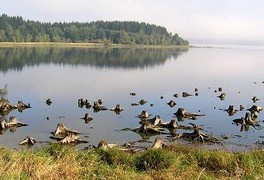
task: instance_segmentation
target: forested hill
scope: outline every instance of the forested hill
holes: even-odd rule
[[[99,21],[87,23],[74,22],[68,23],[63,22],[50,23],[26,20],[19,16],[11,17],[3,13],[0,17],[0,42],[97,42],[107,44],[133,44],[156,45],[189,45],[188,41],[184,40],[176,34],[169,33],[165,27],[158,26],[150,24],[130,21]]]

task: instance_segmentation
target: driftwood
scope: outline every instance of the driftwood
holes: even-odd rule
[[[225,101],[226,95],[225,93],[221,93],[218,97],[221,98],[219,99],[223,101],[224,99]]]
[[[161,128],[157,126],[152,125],[148,122],[144,122],[146,123],[142,123],[142,125],[138,128],[131,130],[138,133],[148,134],[146,135],[154,133],[155,134],[164,134],[165,129],[163,128]]]
[[[148,148],[140,146],[137,146],[133,143],[125,143],[124,145],[110,144],[105,140],[101,140],[98,144],[99,145],[95,146],[91,145],[84,149],[89,149],[100,148],[104,150],[107,150],[113,148],[117,148],[119,150],[134,153],[144,151],[148,149],[160,149],[165,147],[166,145],[165,141],[161,138],[157,137],[156,139],[155,137],[155,141],[152,146],[148,147]]]
[[[58,123],[57,126],[56,130],[53,132],[51,133],[56,137],[60,137],[58,138],[62,137],[66,137],[68,134],[72,133],[70,134],[80,134],[78,131],[74,130],[72,130],[64,126],[64,124],[60,123]]]
[[[198,116],[205,116],[205,114],[201,114],[188,112],[183,108],[178,108],[177,112],[175,113],[174,113],[178,119],[183,120],[185,118],[191,119],[195,120],[197,117]]]
[[[80,118],[84,120],[86,124],[93,120],[93,119],[89,113],[85,113],[85,116],[82,118]]]
[[[27,145],[31,146],[35,144],[36,142],[37,141],[33,138],[29,136],[27,136],[24,140],[19,143],[19,145]]]
[[[164,139],[158,137],[154,139],[156,140],[155,141],[151,148],[152,149],[161,149],[166,146],[167,146],[164,140]]]
[[[80,136],[75,134],[75,133],[67,133],[67,135],[63,138],[59,140],[59,143],[66,144],[75,144],[84,143],[88,143],[88,142],[83,140],[79,137]]]
[[[166,124],[161,118],[159,115],[156,115],[154,118],[146,120],[142,120],[140,123],[140,124],[149,123],[150,125],[157,126],[161,126],[162,124]]]
[[[9,112],[17,107],[15,106],[11,103],[10,104],[9,100],[3,98],[1,99],[0,100],[0,113],[3,114],[1,113],[6,114],[8,112]]]
[[[178,98],[178,94],[176,92],[173,96],[176,98]]]
[[[79,136],[78,134],[81,134],[78,131],[74,130],[72,130],[64,126],[63,124],[59,123],[57,126],[56,130],[52,133],[54,135],[49,138],[57,140],[59,143],[66,144],[74,144],[83,143],[87,143],[87,141],[83,141]]]
[[[240,106],[239,110],[242,111],[245,109],[243,105],[240,105]]]
[[[255,96],[252,98],[253,103],[255,103],[259,100],[261,100]]]
[[[254,104],[251,108],[247,109],[247,110],[251,112],[251,114],[254,114],[256,111],[258,113],[263,110],[263,108],[259,106],[255,105]]]
[[[13,117],[10,117],[8,122],[7,122],[4,120],[1,121],[0,128],[1,129],[3,130],[6,129],[13,127],[16,127],[27,126],[29,125],[18,121],[16,118],[17,117],[11,116]]]
[[[186,92],[182,92],[182,97],[186,97],[193,96],[193,95]]]
[[[176,104],[177,103],[173,100],[171,100],[167,103],[170,107],[174,107]]]
[[[243,130],[247,131],[249,130],[249,126],[253,126],[256,129],[260,129],[260,125],[258,121],[255,117],[254,115],[252,119],[252,115],[248,112],[245,114],[245,117],[241,117],[240,119],[235,119],[233,120],[233,124],[234,124],[238,125],[236,126],[241,125],[241,127],[240,131],[245,131]]]
[[[87,100],[89,99],[84,100],[81,98],[79,99],[78,100],[78,107],[83,108],[84,105],[87,109],[90,109],[92,107],[89,101]]]
[[[94,110],[94,112],[98,112],[102,110],[106,110],[108,109],[104,106],[102,106],[102,102],[100,101],[101,102],[95,101],[93,107],[92,107]],[[99,100],[100,100],[100,99],[99,98]]]
[[[142,98],[139,102],[140,105],[143,105],[147,103],[149,101],[147,101],[143,99]]]
[[[18,100],[17,107],[18,111],[21,112],[26,109],[28,108],[32,108],[31,107],[29,103],[27,104],[23,103],[25,102],[19,101]]]
[[[224,110],[227,112],[229,116],[233,116],[238,110],[233,106],[235,105],[228,105],[230,106],[226,109]]]
[[[141,115],[140,113],[137,117],[141,119],[146,119],[150,117],[152,115],[150,114],[145,110],[142,110]]]
[[[110,111],[114,111],[116,114],[120,114],[123,110],[123,109],[120,104],[117,104],[114,108],[110,109]]]
[[[196,141],[204,143],[205,142],[207,142],[216,143],[220,141],[218,140],[212,136],[208,134],[203,133],[202,130],[204,130],[200,127],[194,124],[191,123],[189,124],[193,126],[193,132],[191,133],[183,133],[179,134],[174,138],[181,138],[188,139],[192,141]]]

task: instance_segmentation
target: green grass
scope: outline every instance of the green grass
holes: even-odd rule
[[[165,149],[149,150],[138,153],[130,153],[121,151],[115,148],[107,150],[100,149],[86,150],[76,150],[74,147],[56,144],[36,150],[13,150],[5,148],[0,148],[0,179],[264,179],[264,155],[263,151],[257,150],[249,152],[236,152],[238,153],[210,150],[204,150],[187,147],[179,145],[174,145]]]

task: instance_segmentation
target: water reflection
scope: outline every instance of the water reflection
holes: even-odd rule
[[[122,68],[126,69],[135,68],[140,68],[151,67],[164,64],[165,60],[172,58],[176,59],[181,53],[189,51],[186,49],[155,49],[121,48],[123,49],[117,48],[67,48],[45,47],[17,47],[13,48],[0,48],[0,71],[5,72],[9,70],[15,70],[20,71],[26,66],[33,66],[43,64],[54,64],[65,65],[65,64],[74,66],[79,65],[85,65],[94,66],[100,68]]]
[[[264,52],[260,50],[222,49],[209,48],[209,49],[196,48],[190,49],[187,54],[182,51],[167,49],[101,49],[65,48],[31,48],[0,48],[1,63],[0,72],[1,81],[0,88],[4,83],[8,83],[8,98],[13,104],[19,100],[31,104],[32,108],[21,113],[17,110],[10,112],[9,117],[14,116],[30,126],[16,129],[16,133],[5,132],[0,138],[0,144],[15,147],[25,137],[29,135],[40,141],[49,141],[50,132],[54,130],[58,123],[62,123],[69,128],[79,130],[82,134],[81,139],[87,140],[90,144],[97,145],[100,140],[104,139],[111,143],[122,144],[131,141],[141,140],[146,141],[152,141],[156,136],[147,136],[130,131],[119,131],[126,128],[133,129],[140,127],[139,120],[136,116],[145,110],[154,116],[159,115],[165,122],[169,122],[173,119],[183,126],[187,126],[191,123],[202,126],[206,134],[211,134],[217,138],[225,137],[223,143],[230,143],[230,149],[235,150],[234,146],[243,149],[240,145],[254,145],[262,137],[264,129],[259,129],[252,126],[243,126],[244,130],[232,123],[236,119],[241,119],[253,104],[264,108],[263,92],[264,84],[263,68],[264,64],[263,60]],[[118,103],[124,110],[118,114],[108,110],[97,112],[91,107],[100,97],[103,102],[103,106],[114,109]],[[184,108],[188,111],[207,115],[196,118],[186,118],[178,119],[174,115],[178,108]],[[259,124],[263,127],[264,112],[259,112],[258,116]],[[176,135],[180,133],[186,133],[186,131],[177,129],[177,133],[166,129],[165,133]],[[166,103],[175,100],[176,105],[171,107]],[[253,102],[254,97],[258,97],[259,101]],[[168,135],[158,134],[166,139]],[[83,102],[78,103],[79,98],[83,98]],[[89,115],[93,118],[90,122]],[[148,102],[140,104],[144,100]]]

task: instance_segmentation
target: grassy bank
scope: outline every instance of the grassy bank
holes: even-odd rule
[[[0,179],[259,179],[264,179],[264,155],[263,151],[244,152],[237,153],[217,151],[201,150],[176,145],[169,147],[164,150],[150,150],[143,152],[134,154],[122,152],[116,149],[112,149],[106,150],[98,149],[78,151],[71,147],[58,145],[51,145],[51,146],[32,151],[31,149],[20,151],[0,148]]]
[[[187,49],[190,47],[188,46],[171,46],[153,45],[135,45],[116,44],[112,44],[94,43],[77,43],[59,42],[0,42],[0,47],[21,47],[26,46],[31,47],[38,46],[57,47],[84,47],[88,48],[101,47],[123,48],[171,48],[173,49],[178,48],[183,49]]]

